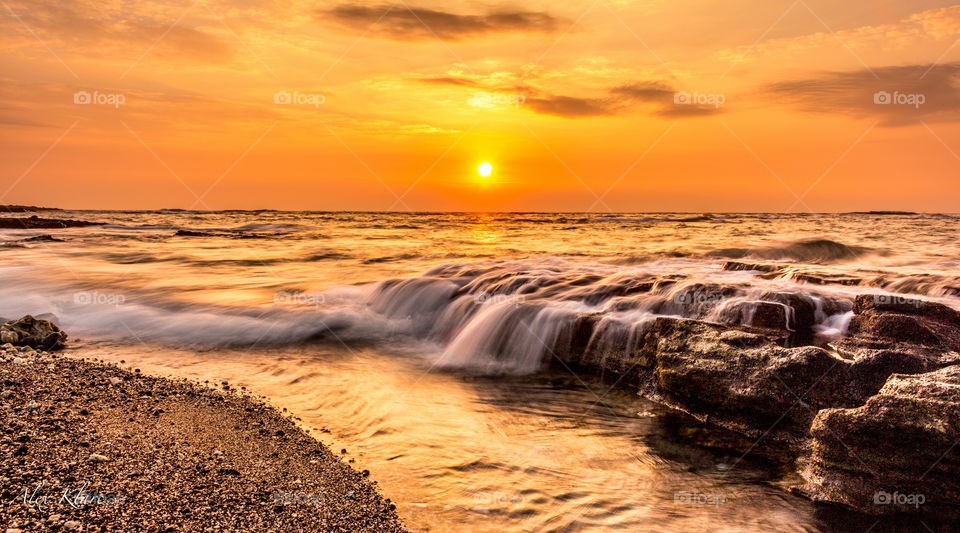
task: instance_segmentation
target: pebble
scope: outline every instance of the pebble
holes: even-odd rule
[[[71,520],[64,523],[64,528],[72,530],[78,529],[81,527],[81,523],[75,520]]]
[[[110,379],[110,383],[115,386],[121,384],[123,380],[117,377],[113,377],[111,378]]]
[[[27,361],[23,358],[19,357],[14,357],[13,359],[13,363],[18,364],[25,364],[26,362]]]
[[[94,462],[106,462],[110,460],[107,456],[101,454],[93,453],[89,456],[88,460]]]
[[[31,401],[27,403],[26,408],[32,410],[38,408],[39,406],[36,401],[32,400]]]

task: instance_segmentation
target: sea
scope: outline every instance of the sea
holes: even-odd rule
[[[610,354],[632,350],[656,316],[674,316],[727,324],[750,323],[755,303],[770,293],[796,293],[816,303],[814,334],[795,341],[826,346],[846,333],[854,297],[863,293],[936,301],[960,309],[960,215],[882,212],[837,214],[715,213],[409,213],[253,211],[169,211],[47,211],[7,215],[91,221],[103,224],[65,229],[0,229],[0,317],[11,319],[27,314],[53,320],[71,336],[67,356],[101,359],[150,374],[181,377],[216,386],[224,380],[298,418],[303,428],[371,477],[414,531],[664,531],[764,532],[891,531],[903,527],[841,509],[813,504],[788,489],[799,481],[791,468],[763,455],[703,443],[711,430],[685,415],[639,397],[630,383],[563,365],[558,356],[578,315],[601,317],[585,349]],[[793,332],[795,317],[785,312],[783,330]]]

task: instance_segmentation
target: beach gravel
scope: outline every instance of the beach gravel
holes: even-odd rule
[[[100,362],[63,357],[41,351],[15,354],[10,348],[0,349],[0,404],[2,445],[0,527],[5,531],[290,531],[404,531],[393,504],[381,496],[371,482],[273,408],[252,397],[174,379],[150,377]]]

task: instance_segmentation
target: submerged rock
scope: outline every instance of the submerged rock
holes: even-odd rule
[[[951,365],[960,364],[960,312],[938,303],[887,295],[861,295],[856,298],[848,334],[834,345],[838,352],[855,363],[855,385],[861,388],[859,395],[874,394],[892,373],[915,374],[933,371]]]
[[[0,228],[7,229],[60,229],[78,227],[84,227],[98,225],[104,225],[104,222],[96,222],[66,219],[59,219],[41,218],[35,215],[34,216],[19,218],[0,218]]]
[[[844,395],[850,363],[837,358],[822,348],[811,346],[787,348],[778,344],[779,339],[761,331],[727,327],[689,320],[658,318],[646,333],[638,353],[638,363],[652,371],[649,382],[640,384],[642,393],[685,411],[700,419],[756,438],[776,429],[775,437],[793,436],[793,441],[805,432],[817,410],[849,401]]]
[[[856,408],[823,410],[815,417],[810,433],[813,438],[812,455],[801,473],[807,483],[802,490],[814,500],[844,504],[872,514],[919,511],[925,505],[960,504],[960,447],[955,446],[960,439],[960,367],[952,366],[933,372],[916,375],[893,375],[876,395],[867,400],[865,405]]]
[[[26,346],[48,350],[61,349],[67,340],[67,334],[61,330],[50,321],[38,319],[28,315],[18,320],[5,323],[0,327],[0,342],[9,343],[15,346]]]

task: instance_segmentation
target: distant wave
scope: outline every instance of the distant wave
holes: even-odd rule
[[[778,246],[755,248],[728,248],[711,251],[705,254],[708,257],[718,257],[735,259],[750,258],[770,260],[789,260],[812,263],[830,263],[857,259],[867,255],[877,253],[877,250],[866,247],[849,245],[826,239],[814,239],[793,242]]]

